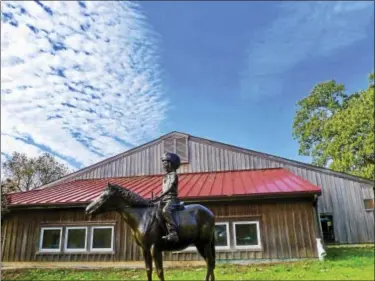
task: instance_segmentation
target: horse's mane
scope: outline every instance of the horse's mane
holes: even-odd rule
[[[116,189],[116,190],[129,205],[133,207],[137,207],[150,206],[152,205],[149,200],[144,198],[138,194],[126,188],[116,184],[110,184],[112,188]]]

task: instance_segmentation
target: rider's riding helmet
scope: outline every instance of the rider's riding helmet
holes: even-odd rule
[[[173,153],[167,152],[161,157],[161,161],[167,161],[171,163],[172,167],[176,170],[179,168],[181,163],[180,158],[178,155]]]

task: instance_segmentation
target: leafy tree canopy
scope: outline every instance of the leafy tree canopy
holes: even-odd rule
[[[2,167],[7,180],[2,180],[2,188],[5,193],[13,191],[28,191],[32,189],[51,182],[60,178],[70,172],[66,166],[58,162],[52,155],[45,153],[37,157],[29,157],[25,154],[16,152],[13,152],[11,158],[4,162]],[[3,189],[6,188],[6,191]]]
[[[329,168],[336,171],[343,172],[369,179],[375,179],[374,168],[375,159],[374,150],[374,72],[369,75],[369,88],[349,95],[345,94],[345,88],[343,84],[339,84],[333,80],[317,84],[308,96],[304,98],[297,103],[298,107],[294,120],[293,127],[293,137],[299,141],[299,154],[312,157],[314,165]]]

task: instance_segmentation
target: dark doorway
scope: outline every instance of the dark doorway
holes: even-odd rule
[[[335,241],[334,233],[333,220],[333,216],[331,215],[320,215],[321,226],[322,228],[323,239],[325,243],[334,243]]]

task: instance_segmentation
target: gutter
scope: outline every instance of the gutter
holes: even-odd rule
[[[280,194],[259,194],[251,196],[247,195],[242,196],[238,195],[232,196],[231,195],[225,196],[219,196],[203,198],[195,197],[185,198],[181,198],[182,201],[189,202],[199,203],[210,202],[216,202],[220,203],[225,202],[239,202],[248,201],[246,202],[253,201],[265,200],[286,199],[309,198],[316,196],[320,196],[322,192],[292,192],[294,193]]]
[[[219,196],[203,198],[201,197],[191,197],[181,198],[179,199],[187,204],[192,203],[219,203],[228,202],[226,203],[235,202],[250,202],[275,200],[300,199],[310,199],[319,196],[322,192],[292,192],[294,193],[282,194],[270,194],[272,195],[263,194],[251,196],[247,195],[241,196]],[[36,210],[57,209],[80,208],[85,208],[91,201],[89,202],[71,203],[37,204],[33,205],[29,204],[9,205],[8,207],[9,211],[16,210]]]
[[[87,203],[83,203],[63,204],[42,204],[36,205],[38,204],[33,205],[29,205],[25,204],[19,205],[8,206],[8,208],[10,211],[15,210],[38,210],[55,209],[59,209],[78,208],[84,208],[91,202],[85,202]]]

